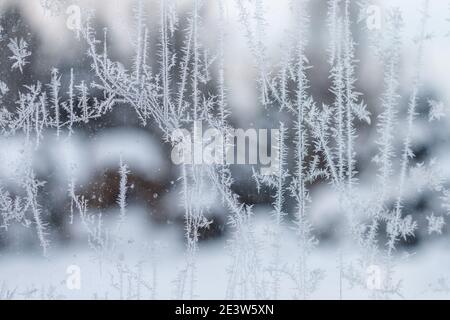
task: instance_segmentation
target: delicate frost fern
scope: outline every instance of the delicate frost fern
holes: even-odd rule
[[[8,47],[12,53],[12,54],[13,55],[8,58],[13,61],[13,63],[11,67],[12,70],[17,69],[19,69],[22,74],[23,70],[23,67],[29,62],[25,59],[31,55],[31,53],[28,49],[28,44],[22,37],[19,41],[16,37],[15,39],[10,39],[10,44],[9,42]]]
[[[397,199],[396,199],[394,211],[388,225],[388,234],[389,238],[387,243],[389,256],[391,255],[400,236],[406,237],[404,235],[411,234],[414,230],[415,224],[403,223],[407,221],[402,219],[402,206],[404,189],[410,158],[415,157],[411,149],[411,143],[413,127],[413,123],[416,116],[416,107],[418,98],[421,72],[420,67],[422,63],[424,43],[427,37],[426,28],[428,17],[429,0],[424,0],[424,5],[418,39],[417,68],[408,107],[407,126],[407,131],[403,143],[403,148],[401,157],[400,174]],[[409,226],[409,230],[401,227],[403,226]]]
[[[284,210],[285,203],[286,181],[289,177],[289,173],[287,167],[287,148],[285,143],[286,135],[286,129],[283,123],[280,123],[279,133],[272,141],[272,149],[275,154],[277,171],[274,175],[262,175],[258,173],[253,169],[253,178],[254,176],[259,191],[262,185],[267,186],[275,191],[273,198],[273,214],[272,212],[273,222],[272,234],[269,235],[272,236],[271,246],[273,249],[273,253],[271,263],[268,269],[269,273],[271,276],[271,294],[268,296],[273,299],[277,299],[280,291],[280,283],[282,274],[281,269],[282,262],[281,249],[281,236],[283,219],[286,214]],[[277,142],[275,146],[273,142]]]
[[[243,27],[248,44],[256,63],[256,67],[258,71],[258,83],[260,90],[260,101],[263,105],[267,105],[269,102],[269,89],[271,89],[274,95],[276,92],[269,77],[269,72],[266,59],[266,49],[264,43],[264,28],[266,24],[264,16],[263,0],[255,0],[253,11],[245,5],[245,0],[236,0],[237,5],[239,12],[239,20]]]
[[[428,222],[428,234],[436,233],[438,234],[442,234],[442,230],[445,225],[445,222],[444,217],[440,216],[434,216],[434,213],[432,213],[432,214],[426,217],[426,218]]]
[[[33,170],[29,168],[27,174],[23,182],[23,186],[26,191],[26,197],[25,210],[30,210],[33,216],[33,218],[36,228],[39,241],[43,251],[43,255],[46,256],[49,243],[47,239],[47,224],[42,219],[42,211],[37,199],[38,195],[38,188],[44,184],[36,180]]]
[[[429,100],[428,103],[430,108],[429,113],[429,122],[436,121],[434,120],[439,120],[442,118],[446,116],[446,109],[444,103],[441,101]]]
[[[347,172],[346,176],[347,182],[348,195],[350,195],[352,191],[352,186],[354,178],[354,167],[355,163],[354,156],[354,149],[355,131],[353,121],[354,123],[354,109],[357,104],[359,93],[354,91],[354,85],[356,81],[354,68],[355,56],[355,44],[352,36],[351,29],[350,6],[350,0],[345,0],[344,18],[343,23],[344,24],[343,31],[343,47],[344,80],[345,86],[344,92],[346,115],[346,142]]]
[[[117,204],[119,205],[120,209],[120,216],[118,224],[119,227],[124,222],[126,214],[126,196],[128,187],[127,186],[127,177],[129,173],[128,167],[127,165],[123,163],[122,159],[120,159],[119,175],[120,179],[119,188],[119,194],[117,198]]]
[[[399,70],[399,63],[401,47],[401,30],[402,22],[400,12],[394,10],[389,13],[387,25],[387,29],[385,33],[387,39],[388,47],[384,49],[385,72],[384,81],[385,90],[382,96],[381,102],[382,112],[378,117],[377,132],[379,137],[376,141],[379,151],[374,160],[379,166],[378,183],[380,191],[376,201],[376,205],[373,211],[371,224],[368,231],[367,240],[368,246],[373,248],[375,244],[380,216],[385,210],[384,205],[386,198],[389,193],[389,186],[393,171],[393,160],[395,156],[394,149],[394,131],[397,123],[396,118],[400,97],[399,92],[399,82],[398,78]]]

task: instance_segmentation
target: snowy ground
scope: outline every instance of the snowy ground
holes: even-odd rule
[[[39,252],[4,253],[0,255],[0,288],[1,298],[8,298],[12,292],[12,298],[19,299],[27,298],[68,299],[104,298],[108,299],[135,298],[138,291],[140,299],[173,299],[177,274],[184,265],[184,249],[178,233],[170,226],[161,229],[148,227],[137,211],[136,215],[129,218],[125,228],[133,228],[133,235],[116,248],[111,256],[115,261],[111,262],[107,259],[99,261],[88,247],[82,244],[52,248],[48,258],[43,258]],[[450,275],[447,267],[450,263],[450,247],[447,241],[429,243],[418,248],[416,253],[405,260],[399,258],[395,270],[396,279],[402,279],[401,296],[391,296],[397,299],[448,299],[450,292]],[[310,266],[324,270],[324,277],[310,299],[366,299],[373,298],[373,291],[357,287],[351,287],[344,278],[340,288],[339,262],[357,261],[357,254],[346,249],[330,246],[326,248],[320,247],[310,257]],[[229,253],[224,244],[223,240],[201,246],[198,256],[198,281],[196,287],[196,299],[224,299],[227,282],[227,268],[230,262]],[[295,238],[290,234],[286,234],[280,260],[287,264],[295,262]],[[138,289],[135,280],[124,276],[122,291],[120,289],[120,265],[127,267],[138,274],[138,265],[140,265],[142,284]],[[70,275],[68,271],[69,266],[79,266],[81,288],[70,289]],[[290,299],[294,297],[293,284],[284,278],[279,298]],[[258,233],[262,236],[267,225],[267,219],[257,219]],[[147,243],[148,247],[144,248],[136,243]],[[263,257],[268,255],[266,250]]]

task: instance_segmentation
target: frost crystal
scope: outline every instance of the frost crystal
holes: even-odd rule
[[[427,216],[426,218],[428,222],[428,234],[436,233],[438,234],[442,234],[442,230],[445,224],[444,218],[441,216],[434,216],[434,213],[431,213],[433,214]]]
[[[27,64],[26,58],[31,55],[31,52],[27,50],[28,48],[28,44],[22,37],[19,41],[16,37],[15,39],[10,39],[10,43],[8,44],[8,48],[9,48],[13,55],[9,57],[9,59],[14,61],[13,65],[11,67],[12,70],[18,68],[22,74],[23,71],[23,67]]]
[[[429,113],[429,121],[439,120],[444,117],[446,116],[445,107],[444,103],[440,101],[430,100],[428,102],[430,108]]]
[[[7,92],[8,94],[9,89],[7,85],[4,82],[0,81],[0,100]]]

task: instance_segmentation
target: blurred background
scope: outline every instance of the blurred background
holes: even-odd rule
[[[71,138],[56,139],[54,131],[47,131],[40,147],[34,151],[34,166],[38,179],[46,182],[40,195],[44,218],[48,225],[51,248],[48,258],[42,257],[35,233],[25,227],[12,225],[7,232],[0,232],[0,299],[13,292],[21,297],[65,298],[70,297],[104,298],[125,297],[126,293],[115,286],[125,265],[130,274],[138,274],[142,268],[150,273],[147,297],[170,298],[175,277],[184,257],[184,212],[180,199],[179,167],[170,162],[170,146],[161,140],[161,132],[153,125],[142,127],[134,111],[125,105],[118,105],[107,115],[86,125],[76,127]],[[0,0],[0,80],[8,84],[10,90],[0,103],[11,111],[24,85],[39,81],[49,84],[52,68],[59,68],[63,88],[67,88],[72,68],[76,80],[89,82],[95,79],[86,50],[86,44],[67,28],[67,8],[74,4],[86,10],[95,10],[94,26],[99,35],[108,27],[108,48],[111,59],[119,61],[130,69],[132,61],[135,21],[132,10],[135,0]],[[416,279],[427,268],[435,268],[436,274],[406,283],[405,294],[413,298],[425,292],[434,297],[446,296],[450,289],[447,285],[444,266],[449,262],[448,229],[444,226],[442,235],[428,234],[426,217],[432,213],[442,216],[447,214],[438,196],[427,188],[435,175],[446,181],[450,178],[449,103],[450,81],[450,37],[450,8],[447,1],[430,1],[429,37],[425,45],[417,119],[414,126],[412,167],[434,163],[433,172],[421,170],[408,185],[404,210],[418,222],[419,227],[415,236],[402,241],[401,246],[416,259],[402,267],[401,272],[409,279]],[[256,83],[257,71],[240,24],[235,1],[225,0],[225,71],[232,125],[237,128],[277,128],[280,120],[289,121],[289,116],[260,106]],[[357,170],[361,194],[370,193],[374,185],[377,166],[372,160],[378,150],[375,142],[377,116],[381,111],[381,95],[383,91],[383,66],[370,39],[384,29],[368,31],[363,20],[352,24],[358,62],[356,88],[362,93],[371,115],[371,124],[358,123],[357,154]],[[68,184],[72,176],[76,177],[76,190],[89,200],[89,210],[101,213],[106,224],[113,224],[120,212],[116,201],[119,191],[119,165],[120,157],[129,166],[127,223],[120,236],[124,240],[119,248],[115,248],[119,263],[106,267],[93,258],[86,242],[86,233],[77,219],[71,224],[68,218],[71,203],[68,193]],[[318,182],[310,187],[312,201],[309,213],[320,246],[312,258],[315,264],[326,270],[327,276],[314,296],[322,298],[334,298],[338,295],[336,261],[338,244],[345,242],[342,231],[343,215],[339,211],[338,196],[327,183]],[[226,208],[212,195],[204,195],[212,225],[209,229],[200,231],[199,296],[205,298],[222,298],[225,290],[218,290],[213,281],[225,283],[227,262],[226,242],[230,237]],[[404,24],[400,71],[401,99],[398,112],[399,130],[396,134],[396,151],[401,149],[408,101],[414,76],[417,48],[414,38],[419,29],[421,1],[416,0],[371,1],[380,8],[383,15],[390,7],[398,6],[403,14]],[[332,104],[327,48],[330,41],[326,22],[327,2],[323,0],[309,1],[310,25],[307,53],[311,67],[308,71],[311,95],[320,103]],[[288,1],[265,1],[266,33],[264,37],[269,65],[277,65],[283,55],[288,37],[286,33],[293,23]],[[235,179],[234,190],[245,204],[254,206],[256,228],[264,235],[265,225],[270,222],[271,190],[258,191],[251,177],[251,167],[235,165],[231,168]],[[23,150],[23,136],[0,137],[0,177],[3,186],[9,190],[17,189],[13,178],[19,167]],[[219,30],[218,6],[212,1],[204,1],[201,12],[202,26],[201,40],[205,47],[215,47]],[[11,71],[7,43],[14,38],[25,38],[32,54],[22,73]],[[150,33],[150,48],[157,48],[159,24],[160,1],[144,1],[147,14],[146,20]],[[67,265],[80,265],[83,274],[83,290],[68,290],[65,283]],[[181,0],[177,2],[179,24],[184,25],[191,8],[191,1]],[[439,121],[430,122],[430,103],[440,104],[443,115]],[[294,232],[286,231],[286,254],[295,247]],[[352,13],[356,21],[361,7],[352,0]],[[157,55],[150,49],[149,61],[157,68]],[[362,297],[357,289],[348,289],[348,297]],[[292,213],[295,203],[287,202],[287,211]],[[98,266],[102,275],[98,277],[96,271]],[[287,288],[283,296],[291,296]],[[392,184],[398,183],[395,173]],[[158,270],[157,281],[152,274]]]

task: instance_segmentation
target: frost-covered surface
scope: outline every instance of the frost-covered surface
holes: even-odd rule
[[[450,259],[447,224],[450,212],[448,114],[448,65],[450,13],[444,1],[380,1],[328,0],[319,1],[217,0],[153,0],[113,1],[107,7],[103,1],[0,1],[0,245],[0,298],[193,299],[197,298],[256,299],[331,299],[450,298],[450,275],[445,268]],[[271,138],[271,158],[277,164],[269,176],[261,170],[262,160],[249,164],[192,162],[175,163],[173,150],[180,144],[180,130],[194,133],[194,157],[197,162],[195,134],[199,123],[228,139],[234,128],[279,129]],[[220,155],[229,151],[229,144],[221,144]]]

